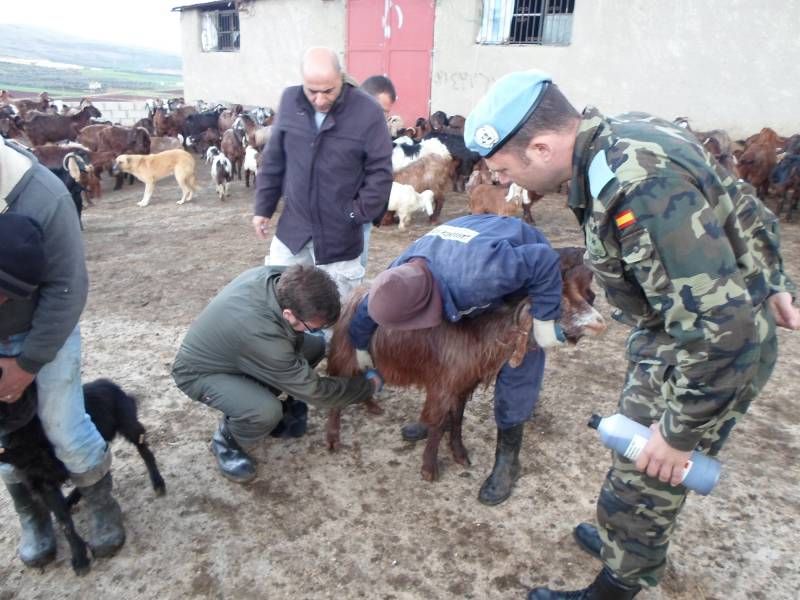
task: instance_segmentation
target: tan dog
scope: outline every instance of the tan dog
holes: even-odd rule
[[[171,149],[156,154],[142,155],[119,155],[115,161],[115,168],[133,175],[146,184],[143,199],[136,204],[143,207],[148,205],[157,181],[173,174],[182,190],[182,195],[177,204],[182,204],[190,200],[194,191],[198,188],[195,177],[195,160],[192,155],[181,149]]]

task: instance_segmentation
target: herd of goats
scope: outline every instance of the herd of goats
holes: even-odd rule
[[[101,197],[101,174],[106,173],[116,179],[114,190],[121,188],[127,171],[146,183],[146,191],[140,206],[147,206],[156,179],[174,174],[184,193],[179,204],[191,198],[194,184],[194,160],[182,156],[194,154],[204,157],[210,168],[220,201],[226,198],[230,181],[244,178],[247,188],[260,166],[262,150],[270,138],[274,110],[260,106],[246,111],[241,104],[228,105],[186,104],[182,98],[146,101],[146,115],[129,128],[105,120],[88,98],[73,107],[51,99],[45,91],[36,98],[14,99],[6,90],[0,91],[0,134],[24,144],[69,187],[80,213],[83,203]],[[438,111],[408,127],[395,115],[387,120],[394,143],[393,161],[394,183],[384,224],[397,223],[403,230],[415,211],[425,212],[434,223],[438,219],[448,191],[465,191],[469,198],[469,210],[473,213],[491,212],[506,215],[519,215],[532,223],[531,205],[541,197],[532,190],[500,185],[480,157],[466,148],[463,139],[464,117]],[[764,201],[770,195],[777,199],[776,211],[779,216],[786,210],[788,221],[794,217],[800,200],[800,133],[785,139],[768,127],[745,140],[735,141],[723,130],[692,131],[687,118],[679,117],[673,122],[691,131],[703,146],[732,174],[751,183]],[[131,163],[128,156],[153,155],[153,159],[139,170],[121,167]],[[193,175],[180,177],[178,163],[182,162],[184,172],[191,170]]]

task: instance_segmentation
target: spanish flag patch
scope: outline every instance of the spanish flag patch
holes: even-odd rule
[[[628,227],[632,225],[636,222],[636,218],[632,210],[628,209],[619,214],[615,217],[615,221],[616,225],[619,230],[623,230]]]

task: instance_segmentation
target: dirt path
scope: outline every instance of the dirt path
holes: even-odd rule
[[[599,564],[577,549],[570,536],[574,524],[593,519],[597,494],[610,458],[585,422],[591,412],[613,413],[622,379],[624,327],[614,324],[603,338],[552,354],[536,419],[527,425],[522,456],[524,473],[511,500],[492,509],[478,503],[475,496],[493,461],[495,433],[490,390],[482,390],[466,408],[464,439],[473,463],[467,470],[453,463],[447,451],[441,452],[442,480],[430,485],[419,478],[422,448],[400,440],[399,425],[416,417],[421,404],[419,392],[391,389],[382,417],[351,408],[343,415],[343,450],[330,455],[324,447],[324,415],[312,409],[308,435],[295,441],[269,440],[258,449],[259,478],[243,487],[220,478],[207,445],[217,415],[185,398],[172,384],[168,369],[187,326],[216,292],[242,270],[262,262],[265,246],[250,233],[251,191],[235,181],[232,200],[219,204],[202,165],[202,192],[189,205],[175,206],[179,193],[175,183],[159,184],[151,206],[140,209],[141,184],[108,194],[83,216],[92,292],[82,321],[85,379],[109,375],[140,398],[140,414],[167,482],[168,496],[155,499],[135,449],[121,441],[114,444],[116,493],[125,513],[128,541],[116,558],[94,562],[89,575],[77,579],[69,568],[67,548],[59,535],[58,561],[41,572],[26,569],[14,555],[19,531],[6,493],[0,495],[0,600],[66,598],[219,598],[421,600],[452,598],[521,600],[530,586],[550,582],[559,586],[590,582]],[[791,599],[800,587],[797,520],[800,513],[800,422],[798,372],[800,336],[781,333],[781,358],[771,382],[724,452],[724,479],[711,497],[691,496],[674,539],[667,576],[660,589],[639,595],[645,599]],[[553,196],[535,207],[539,225],[555,245],[580,245],[579,231],[561,196]],[[410,241],[428,230],[420,218],[409,231],[374,230],[368,276],[373,277]],[[800,225],[783,226],[785,256],[789,272],[800,282]],[[444,209],[447,218],[466,213],[465,196],[453,193]],[[85,514],[76,513],[77,528],[86,531]],[[608,305],[599,299],[599,309],[608,315]]]

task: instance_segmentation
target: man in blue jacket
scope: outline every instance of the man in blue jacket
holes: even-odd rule
[[[271,266],[286,266],[294,264],[314,264],[331,274],[343,299],[362,281],[365,271],[359,260],[363,246],[362,226],[379,218],[386,209],[392,182],[391,141],[382,110],[374,99],[345,80],[336,54],[328,48],[311,48],[304,55],[302,66],[303,85],[289,87],[283,93],[271,138],[265,151],[263,166],[256,179],[256,197],[253,221],[256,234],[266,240],[270,221],[283,195],[284,207],[265,263]]]
[[[471,215],[452,220],[437,227],[413,243],[390,267],[375,279],[368,294],[358,306],[349,330],[362,369],[373,368],[369,347],[371,336],[379,325],[390,329],[411,330],[435,327],[443,321],[456,322],[494,309],[510,299],[528,296],[532,299],[533,335],[541,349],[563,343],[564,337],[558,324],[562,283],[558,256],[541,232],[517,219],[490,215]],[[497,376],[495,387],[495,418],[498,430],[495,464],[491,473],[480,489],[479,502],[495,506],[507,499],[520,472],[519,454],[525,421],[530,418],[538,400],[545,362],[544,353],[540,348],[528,352],[518,369],[505,364]],[[423,425],[415,424],[403,428],[403,437],[408,440],[422,439],[428,435]]]

